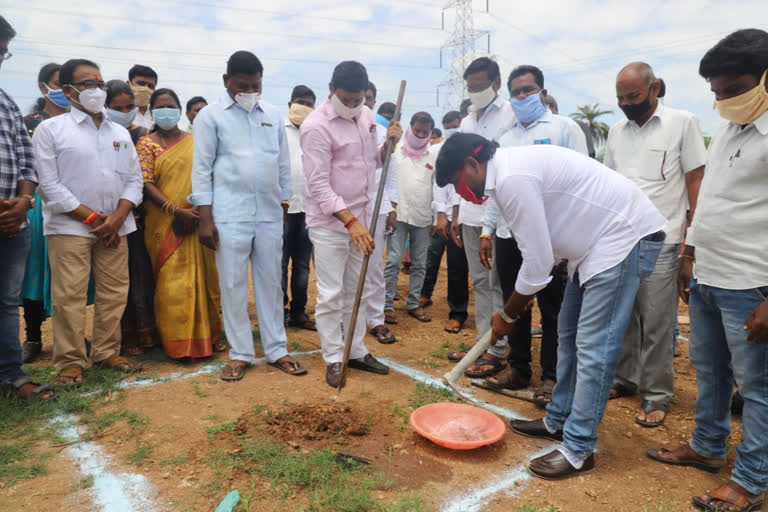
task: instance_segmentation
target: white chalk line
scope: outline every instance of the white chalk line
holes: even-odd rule
[[[504,473],[499,477],[489,480],[485,479],[481,484],[462,491],[455,495],[446,499],[441,512],[481,512],[490,499],[499,492],[506,491],[507,496],[513,496],[524,488],[518,484],[531,478],[525,466],[521,464]],[[387,358],[378,358],[392,369],[413,379],[437,387],[445,389],[451,389],[439,379],[421,371]],[[531,419],[516,412],[475,398],[479,405],[505,418],[527,420]],[[536,453],[532,453],[527,457],[535,458],[551,451],[553,444]],[[465,391],[474,396],[470,390]]]
[[[94,441],[77,442],[87,430],[78,424],[80,417],[69,414],[55,417],[51,422],[65,441],[75,443],[64,450],[65,455],[76,465],[84,478],[93,478],[93,484],[88,490],[99,509],[104,512],[155,512],[164,508],[156,503],[157,491],[143,474],[123,472],[116,473],[109,470],[114,464],[113,459],[102,446]],[[212,373],[221,367],[222,363],[210,363],[192,372],[174,372],[158,379],[146,379],[123,381],[116,385],[116,389],[133,389],[146,387],[162,383],[192,378]],[[319,350],[305,352],[289,353],[293,357],[317,354]],[[266,364],[265,358],[254,359],[252,365]]]

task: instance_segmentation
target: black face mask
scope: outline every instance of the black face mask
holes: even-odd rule
[[[648,94],[643,102],[635,104],[619,105],[621,109],[629,120],[636,121],[641,118],[649,111],[651,107],[650,98],[650,88]]]

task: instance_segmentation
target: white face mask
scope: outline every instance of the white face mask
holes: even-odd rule
[[[468,95],[471,102],[473,106],[477,109],[482,109],[488,106],[496,97],[496,93],[491,85],[486,89],[482,91],[478,92],[469,92]]]
[[[260,93],[237,93],[234,98],[236,102],[242,106],[247,112],[252,112],[254,108],[258,105],[260,97]]]
[[[103,112],[107,93],[106,91],[98,88],[91,89],[87,89],[79,92],[79,100],[71,100],[80,105],[89,112],[96,114]]]
[[[356,108],[350,108],[343,104],[339,98],[334,94],[333,94],[331,98],[332,104],[337,114],[343,118],[351,120],[361,112],[363,105],[362,101]]]

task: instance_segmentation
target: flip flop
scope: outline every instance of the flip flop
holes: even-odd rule
[[[429,315],[420,307],[408,310],[408,314],[412,317],[415,318],[421,322],[429,322],[432,320],[430,315]]]
[[[551,400],[552,393],[556,382],[550,379],[546,379],[541,382],[543,383],[535,391],[533,400],[535,404],[541,407],[545,407]],[[549,400],[545,400],[547,395],[549,395]]]
[[[500,361],[493,359],[488,359],[481,357],[475,361],[474,366],[492,366],[493,369],[476,372],[472,372],[468,370],[463,373],[468,377],[473,378],[482,378],[494,375],[506,367],[506,361]]]
[[[294,376],[298,376],[306,374],[307,370],[301,366],[298,362],[290,359],[280,358],[282,359],[268,364],[290,375]],[[289,364],[293,367],[293,370],[290,370],[285,366]],[[284,361],[281,363],[280,361]]]
[[[288,322],[289,326],[308,330],[313,331],[317,331],[317,329],[314,321],[313,321],[305,314],[292,318]]]
[[[57,379],[56,386],[63,388],[75,388],[80,386],[84,383],[82,381],[78,382],[75,379],[83,376],[83,368],[78,365],[70,365],[60,370]],[[61,378],[71,379],[71,382],[62,382]]]
[[[466,357],[466,355],[470,349],[469,348],[465,350],[460,350],[452,352],[447,355],[447,359],[450,361],[457,362],[462,360],[465,355]]]
[[[248,368],[249,364],[248,362],[237,360],[231,361],[221,369],[220,378],[225,381],[237,381],[242,380]],[[236,372],[240,369],[239,373]]]
[[[664,417],[660,421],[654,422],[635,418],[635,423],[647,428],[654,428],[663,425],[668,412],[668,403],[648,400],[643,400],[642,404],[642,408],[646,415],[646,416],[652,412],[657,411],[662,411],[665,413]]]
[[[377,326],[368,331],[369,333],[374,336],[379,343],[384,344],[391,344],[396,342],[396,337],[392,334],[390,330],[384,326]]]
[[[444,331],[453,334],[457,334],[461,331],[462,327],[462,323],[457,320],[451,319],[445,324]]]

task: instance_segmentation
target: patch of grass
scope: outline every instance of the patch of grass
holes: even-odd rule
[[[386,407],[388,411],[395,420],[396,425],[399,430],[404,431],[406,428],[410,416],[410,412],[401,406],[397,404],[393,404]]]
[[[46,473],[45,465],[39,456],[32,453],[33,443],[28,440],[17,443],[0,443],[0,483],[7,485],[12,485],[23,480]],[[29,459],[33,459],[36,461],[30,465],[23,462]],[[43,460],[49,458],[44,455]]]
[[[555,508],[553,507],[549,507],[544,509],[533,506],[527,505],[522,505],[518,508],[519,512],[557,512]]]
[[[218,425],[215,425],[207,428],[206,431],[208,435],[209,439],[211,439],[224,432],[230,432],[234,430],[236,426],[236,422],[229,422]]]
[[[531,349],[532,353],[539,354],[540,354],[541,350],[541,338],[537,338],[532,340],[531,345]]]
[[[430,354],[430,357],[445,360],[447,356],[451,351],[451,346],[448,342],[441,344],[441,346]]]
[[[645,506],[642,510],[642,512],[674,512],[679,509],[673,504],[671,500],[666,501],[657,503],[656,505]]]
[[[95,479],[93,475],[87,475],[89,476],[82,477],[79,482],[73,483],[70,487],[70,492],[74,493],[75,492],[93,487]]]
[[[191,381],[193,382],[194,390],[195,393],[198,397],[203,398],[208,397],[209,393],[204,392],[200,389],[199,385],[199,381]]]
[[[255,349],[259,350],[263,349],[259,328],[255,326],[252,332],[253,341]]]
[[[189,460],[188,456],[174,456],[170,458],[160,461],[160,465],[169,467],[174,468],[187,464]]]
[[[422,382],[418,382],[413,393],[409,396],[409,406],[414,409],[431,403],[444,402],[456,402],[460,401],[457,395],[450,390],[426,384]]]
[[[436,362],[431,359],[425,359],[420,362],[426,367],[431,368],[436,368],[440,367],[440,364]]]
[[[299,352],[303,350],[303,346],[299,343],[294,341],[293,342],[289,342],[288,347],[290,351],[295,352]]]
[[[204,420],[218,422],[222,420],[222,417],[216,414],[214,414],[201,418]]]
[[[152,447],[146,443],[142,442],[137,442],[137,448],[129,455],[128,461],[130,464],[139,466],[145,464],[147,458],[151,455]]]

